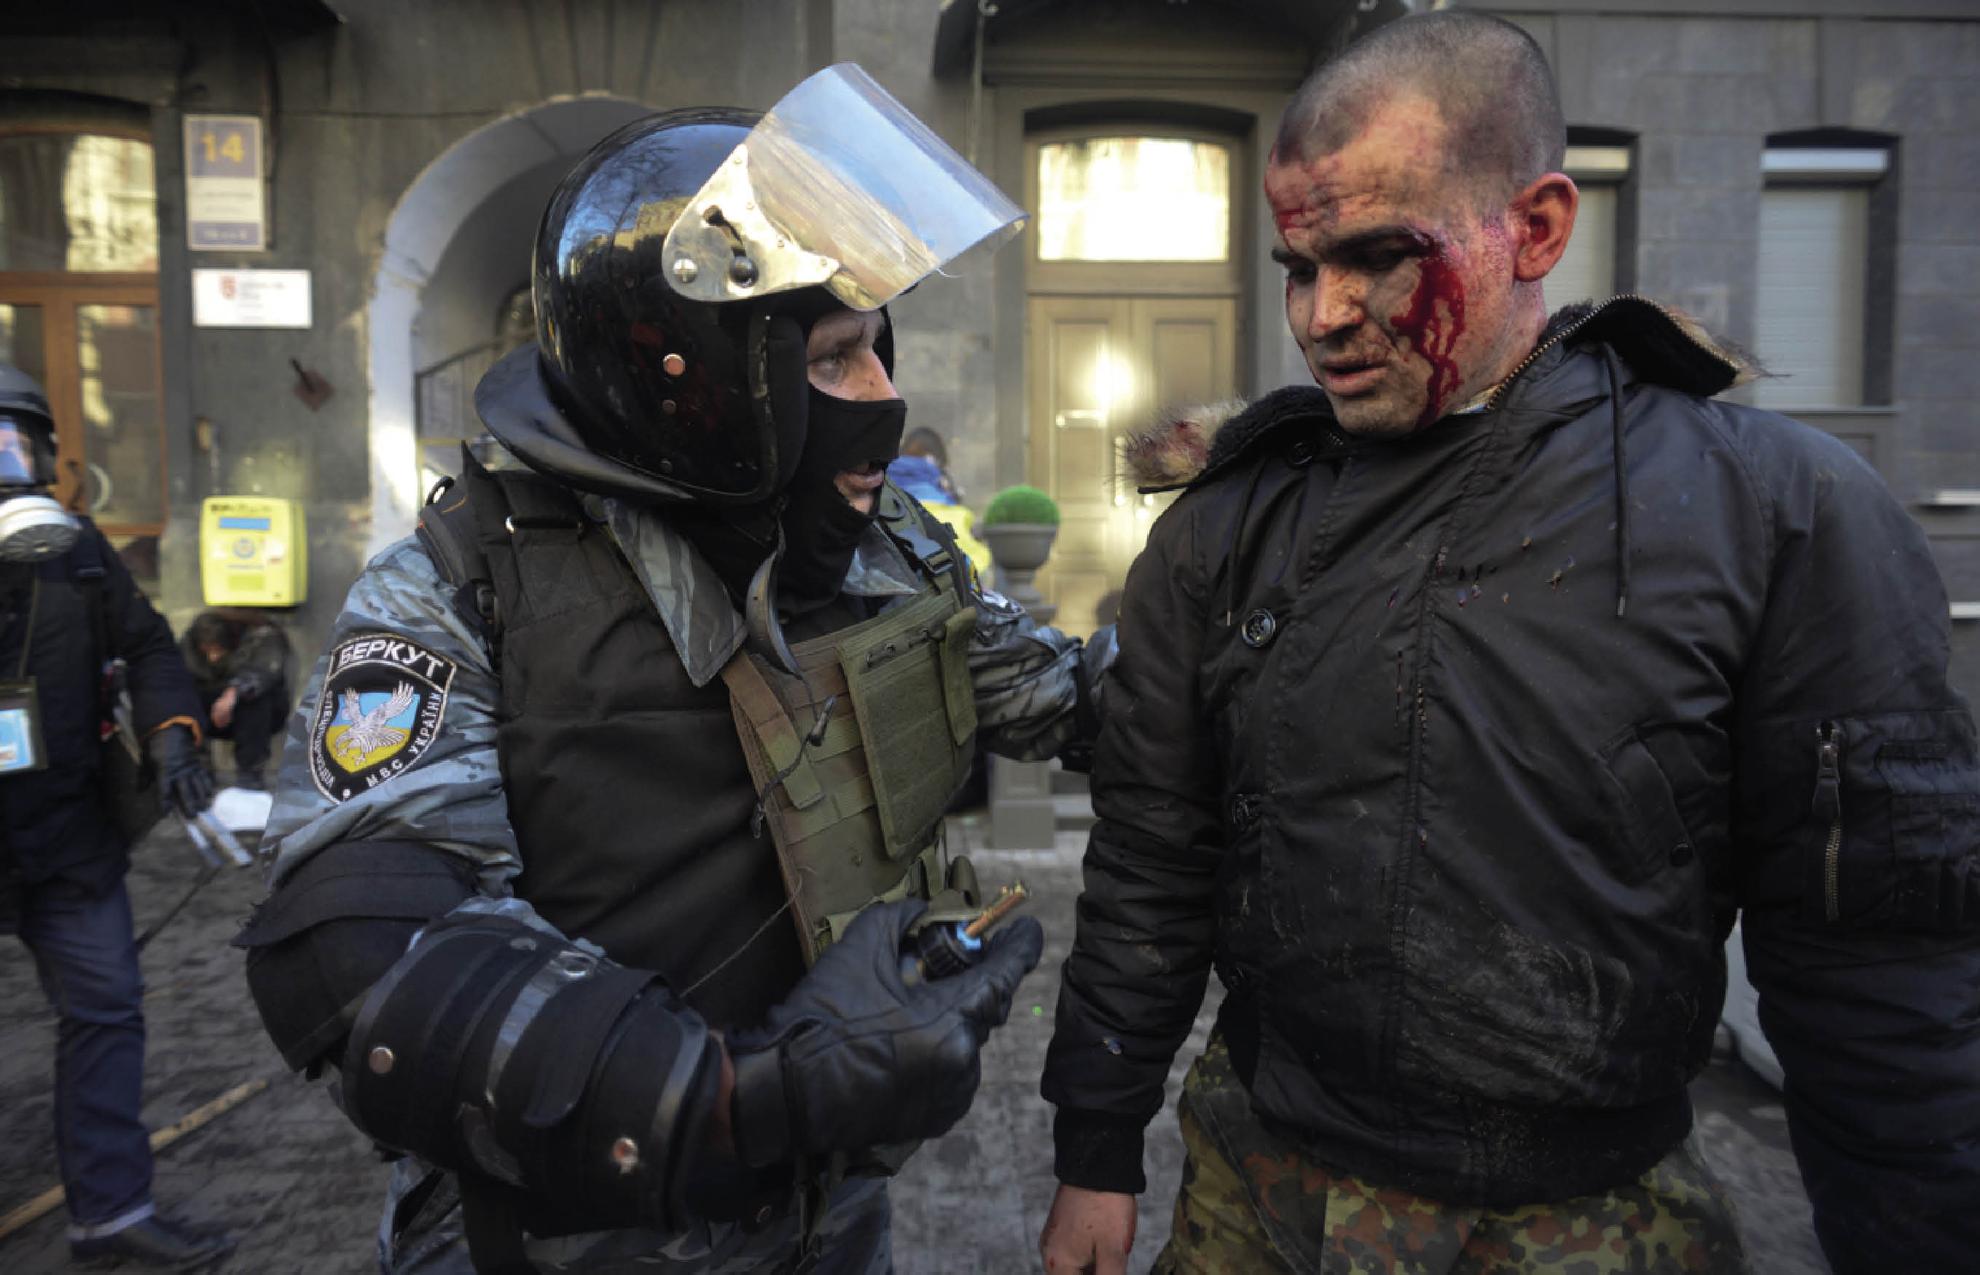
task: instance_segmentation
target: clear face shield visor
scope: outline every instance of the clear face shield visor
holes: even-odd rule
[[[55,445],[51,429],[40,420],[0,409],[0,562],[38,562],[66,553],[79,536],[79,524],[45,491],[57,481]]]
[[[53,486],[57,479],[55,449],[51,431],[37,421],[0,409],[0,490]]]
[[[804,80],[771,109],[682,210],[667,231],[664,252],[668,278],[678,294],[709,303],[741,300],[822,284],[853,310],[876,310],[934,271],[992,251],[1017,233],[1026,214],[860,68],[845,62]]]

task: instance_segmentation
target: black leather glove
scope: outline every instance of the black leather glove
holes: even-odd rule
[[[156,770],[161,806],[189,819],[211,804],[214,793],[213,779],[200,756],[193,732],[185,725],[173,724],[150,735],[146,742],[147,750]]]
[[[926,905],[912,900],[875,906],[855,920],[758,1031],[730,1036],[734,1068],[733,1129],[738,1158],[755,1168],[803,1155],[817,1155],[939,1136],[966,1113],[980,1081],[979,1050],[991,1030],[1006,1021],[1017,984],[1040,961],[1043,931],[1033,918],[1017,918],[990,939],[978,964],[953,976],[909,987],[901,981],[901,950],[907,930]]]

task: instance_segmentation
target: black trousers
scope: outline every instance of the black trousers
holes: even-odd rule
[[[283,729],[290,699],[286,682],[279,680],[271,687],[254,698],[237,700],[228,727],[213,726],[211,735],[233,742],[236,768],[243,772],[258,772],[268,763],[274,736]],[[206,708],[210,718],[212,705],[218,694],[206,697]]]
[[[149,1211],[153,1164],[148,1135],[140,1117],[144,1054],[143,989],[128,897],[121,875],[104,894],[62,877],[22,886],[19,936],[33,954],[42,986],[57,1015],[55,1118],[57,1156],[72,1225],[79,1227],[124,1225]]]

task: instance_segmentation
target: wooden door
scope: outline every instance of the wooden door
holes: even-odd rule
[[[1233,396],[1235,392],[1236,299],[1229,297],[1146,297],[1034,296],[1029,303],[1032,472],[1060,506],[1060,533],[1038,586],[1057,607],[1054,624],[1073,632],[1088,633],[1113,609],[1109,596],[1120,589],[1157,513],[1172,497],[1139,494],[1121,462],[1121,444],[1127,436],[1174,410]]]
[[[112,538],[159,535],[167,516],[159,361],[158,292],[152,279],[79,275],[44,278],[16,274],[0,278],[0,357],[38,379],[47,395],[56,427],[58,480],[53,496],[67,509],[90,513]]]

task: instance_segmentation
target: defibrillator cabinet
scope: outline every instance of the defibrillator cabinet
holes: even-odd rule
[[[299,502],[287,499],[255,496],[215,496],[203,500],[200,523],[201,581],[205,605],[277,607],[298,605],[307,599],[307,541],[304,512]]]

